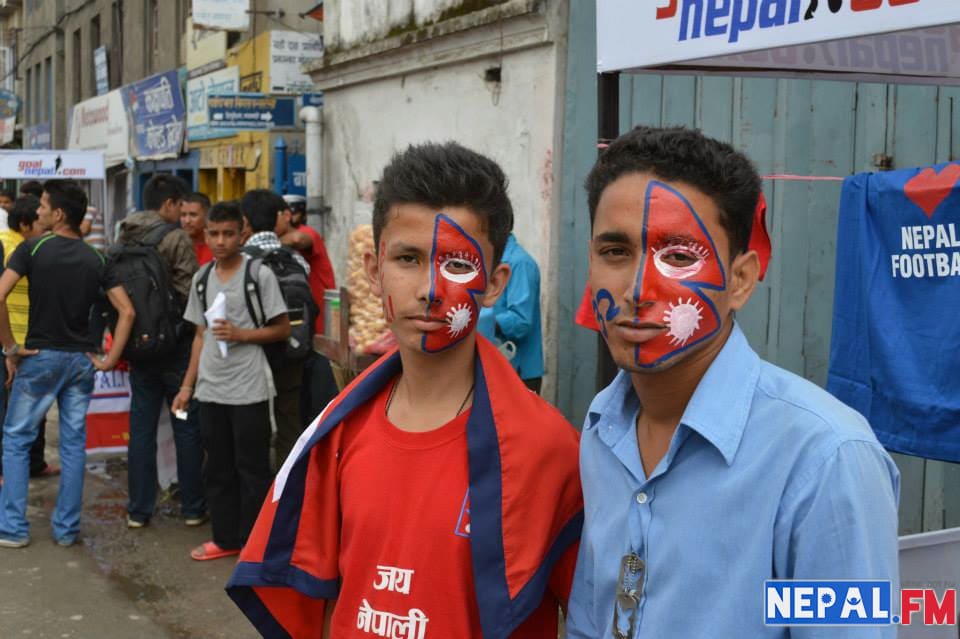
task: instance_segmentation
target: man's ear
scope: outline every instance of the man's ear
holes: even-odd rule
[[[511,267],[502,261],[490,274],[485,294],[482,300],[482,306],[487,307],[492,307],[504,292],[511,276]]]
[[[739,311],[744,307],[752,295],[759,281],[760,265],[759,256],[755,250],[750,250],[735,257],[730,267],[729,298],[731,311]]]
[[[364,268],[365,274],[373,294],[378,297],[382,297],[381,277],[380,268],[380,262],[379,257],[375,251],[366,251],[363,256]]]

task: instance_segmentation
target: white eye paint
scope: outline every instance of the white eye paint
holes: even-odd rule
[[[480,271],[474,257],[469,255],[449,255],[444,257],[440,261],[439,272],[446,280],[459,284],[465,284],[470,282],[477,277]],[[449,270],[453,268],[456,272]]]
[[[691,278],[701,271],[710,252],[697,243],[691,242],[690,243],[672,244],[655,250],[653,258],[655,266],[662,275],[669,278],[682,280]],[[664,261],[665,257],[672,254],[681,254],[697,261],[686,266],[675,266]]]

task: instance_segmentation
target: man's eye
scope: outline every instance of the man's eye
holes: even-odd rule
[[[661,258],[664,262],[673,266],[682,267],[689,266],[696,263],[700,258],[694,255],[681,251],[672,251],[662,255]]]
[[[412,255],[400,255],[396,258],[400,263],[413,264],[417,263],[417,258]]]
[[[442,266],[448,273],[455,274],[465,274],[474,272],[477,269],[470,262],[454,259],[450,259]]]
[[[600,250],[600,255],[607,257],[615,258],[624,257],[628,255],[628,253],[626,249],[622,247],[605,247]]]

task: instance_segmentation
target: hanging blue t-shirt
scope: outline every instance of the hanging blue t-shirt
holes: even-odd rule
[[[866,416],[882,444],[892,451],[960,463],[960,164],[953,163],[934,167],[858,175],[845,179],[841,200],[837,241],[836,284],[828,391]]]

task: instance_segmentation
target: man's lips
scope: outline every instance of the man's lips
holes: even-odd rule
[[[431,332],[445,328],[448,324],[446,319],[434,316],[422,315],[415,315],[413,316],[407,316],[407,318],[417,330],[425,332]]]
[[[648,322],[644,322],[637,320],[621,320],[614,324],[615,331],[626,341],[636,343],[643,343],[655,338],[668,329],[668,327],[662,323]]]

